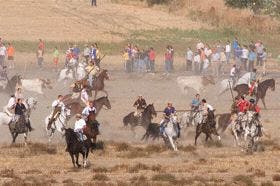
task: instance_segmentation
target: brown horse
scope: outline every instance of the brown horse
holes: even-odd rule
[[[99,98],[96,100],[94,100],[94,104],[96,109],[96,116],[98,115],[101,109],[105,106],[105,109],[111,109],[111,105],[109,100],[108,97],[104,96],[104,97]],[[67,105],[65,105],[69,108],[71,108],[71,117],[78,113],[81,113],[83,111],[84,107],[80,102],[81,101],[75,101],[77,102],[72,102]]]
[[[93,144],[92,149],[94,148],[94,145],[96,145],[97,135],[99,135],[100,134],[99,129],[99,124],[97,120],[96,119],[96,114],[94,112],[90,112],[88,118],[87,117],[86,127],[84,129],[83,133],[88,137],[91,139]]]
[[[261,99],[265,109],[267,109],[265,102],[265,99],[266,93],[269,87],[273,92],[275,89],[275,80],[273,79],[267,79],[258,84],[257,90],[255,94],[256,98],[256,103],[258,103],[259,99]],[[248,95],[249,93],[249,88],[247,84],[240,84],[233,88],[235,89],[232,89],[238,93],[238,96],[244,95]]]

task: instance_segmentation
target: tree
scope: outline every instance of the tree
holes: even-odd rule
[[[261,13],[259,12],[264,8],[265,8],[266,1],[271,1],[269,0],[224,0],[226,5],[234,8],[242,8],[240,9],[247,8],[252,9],[255,14]]]

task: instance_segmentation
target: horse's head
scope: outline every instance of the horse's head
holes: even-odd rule
[[[107,81],[109,78],[108,70],[104,69],[104,71],[103,69],[99,76],[106,79]]]
[[[104,109],[111,109],[111,105],[109,100],[107,96],[106,96],[102,99],[104,99],[104,103],[103,104],[107,107]]]
[[[146,108],[145,111],[149,113],[155,117],[157,116],[157,113],[155,109],[153,104],[149,104]]]

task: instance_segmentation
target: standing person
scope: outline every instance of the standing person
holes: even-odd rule
[[[188,47],[188,49],[186,53],[186,71],[191,71],[192,69],[193,57],[193,53],[191,47]]]
[[[171,58],[170,63],[171,71],[175,70],[174,69],[174,54],[175,52],[173,46],[170,45],[169,48],[171,54]]]
[[[235,37],[232,43],[232,47],[234,52],[234,58],[236,61],[237,53],[236,55],[236,50],[238,47],[239,46],[238,39]]]
[[[234,86],[236,82],[237,78],[237,69],[235,64],[234,64],[231,69],[230,72],[230,78],[232,81],[232,86]]]
[[[124,50],[122,55],[124,62],[125,71],[129,73],[130,71],[129,56],[128,52],[125,50]]]
[[[91,0],[91,6],[97,6],[97,4],[96,0]]]
[[[201,60],[199,52],[196,52],[194,58],[194,64],[193,62],[194,66],[194,70],[195,74],[199,74],[200,72],[200,68]]]
[[[230,41],[227,41],[225,49],[226,60],[226,64],[229,64],[230,63],[231,51],[231,46]]]
[[[42,54],[44,54],[45,50],[45,45],[43,41],[41,40],[43,39],[39,39],[38,50],[42,50]]]
[[[6,52],[6,48],[3,43],[0,43],[0,66],[3,67],[4,67],[5,63],[5,59],[7,51]]]
[[[149,51],[149,58],[151,70],[152,73],[155,73],[155,58],[156,56],[155,51],[152,46]]]
[[[7,54],[8,58],[9,68],[13,68],[11,69],[15,68],[14,62],[14,58],[15,50],[11,43],[8,43]]]
[[[88,63],[90,55],[90,49],[86,43],[83,53],[83,57],[85,58],[86,62],[87,63]]]
[[[236,67],[238,70],[239,71],[240,71],[241,65],[241,61],[242,49],[240,45],[238,44],[237,48],[235,50],[235,61]]]
[[[214,69],[213,70],[213,75],[219,77],[220,73],[220,56],[217,50],[215,49],[213,49],[213,53],[211,62],[212,64]]]
[[[248,59],[249,60],[248,67],[248,71],[251,72],[253,71],[254,67],[254,63],[256,59],[256,54],[254,50],[254,49],[251,48],[249,52]]]
[[[43,50],[38,49],[37,52],[37,63],[40,68],[42,68],[44,58],[43,60]]]
[[[266,67],[267,55],[266,48],[264,48],[263,51],[262,55],[260,56],[261,60],[261,64],[263,65],[263,73],[265,76],[266,72]]]
[[[166,74],[169,74],[171,71],[171,59],[172,61],[171,57],[172,59],[171,53],[169,49],[169,46],[167,46],[165,54],[165,68]]]
[[[261,55],[262,55],[264,51],[263,52],[264,47],[262,42],[260,41],[259,41],[255,44],[256,48],[257,56],[257,61],[256,66],[260,66],[264,65],[262,64],[262,60]]]
[[[226,52],[224,51],[226,51],[224,47],[223,50],[220,54],[220,63],[221,63],[220,67],[220,71],[223,75],[224,73],[225,65],[227,64],[226,60],[227,62]]]
[[[248,47],[245,45],[244,45],[242,50],[241,59],[244,72],[245,71],[247,71],[247,64],[249,52]]]
[[[56,46],[53,53],[53,61],[55,68],[55,72],[59,71],[58,70],[59,55],[59,52]]]

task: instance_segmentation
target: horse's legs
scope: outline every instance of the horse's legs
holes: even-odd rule
[[[197,140],[201,133],[201,131],[197,131],[196,133],[195,140],[195,145],[197,145]]]
[[[12,133],[13,139],[12,143],[15,143],[15,141],[18,135],[18,133]]]
[[[81,166],[79,163],[79,153],[77,153],[75,154],[76,160],[76,164],[78,167],[82,167]]]
[[[207,132],[206,135],[205,141],[207,142],[209,137],[209,134]]]
[[[24,133],[24,143],[26,147],[27,144],[27,133]]]
[[[171,136],[168,136],[168,139],[174,151],[178,151],[178,150],[175,144],[174,143],[174,142]]]
[[[72,153],[68,153],[70,154],[73,165],[75,168],[75,164],[74,155]]]

